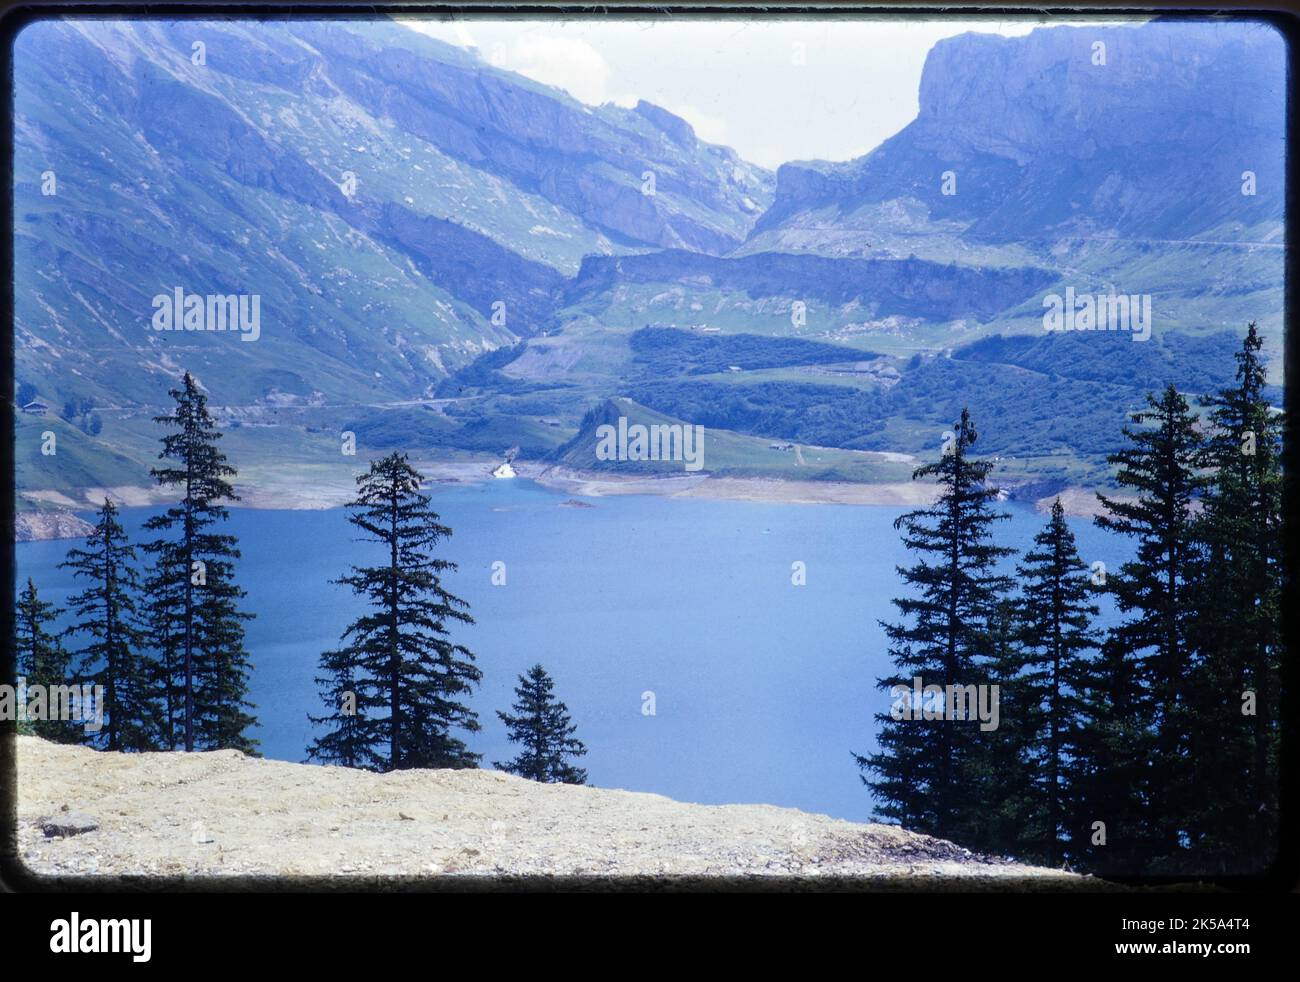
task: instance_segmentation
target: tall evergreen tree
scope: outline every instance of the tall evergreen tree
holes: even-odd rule
[[[234,580],[234,562],[240,558],[236,536],[216,531],[230,517],[224,502],[239,501],[229,480],[236,473],[216,446],[221,435],[207,407],[207,398],[189,372],[184,373],[181,388],[169,391],[176,402],[174,412],[154,419],[172,430],[163,436],[160,457],[165,465],[150,472],[161,486],[181,491],[180,502],[145,523],[148,530],[162,534],[144,547],[155,557],[148,614],[171,707],[166,728],[173,731],[179,721],[185,750],[235,748],[251,754],[258,743],[246,734],[255,722],[247,696],[250,661],[244,645],[244,622],[254,616],[238,608],[246,594]]]
[[[1191,572],[1196,666],[1192,676],[1191,770],[1185,797],[1190,813],[1191,860],[1197,870],[1224,873],[1259,871],[1277,854],[1278,775],[1282,568],[1282,415],[1272,409],[1264,393],[1267,377],[1257,325],[1251,323],[1236,358],[1236,384],[1202,400],[1213,428],[1202,461],[1213,472],[1194,531],[1201,548]]]
[[[69,599],[70,609],[81,619],[67,631],[87,639],[77,653],[81,658],[80,672],[85,673],[92,685],[103,685],[104,728],[94,740],[110,751],[145,751],[157,748],[157,709],[151,684],[153,669],[136,622],[135,594],[138,590],[138,575],[134,567],[135,553],[117,519],[117,508],[107,498],[98,514],[95,528],[87,537],[84,549],[72,548],[61,567],[71,569],[74,577],[88,582],[84,591]]]
[[[257,721],[251,710],[255,708],[248,698],[248,681],[252,666],[245,644],[244,622],[254,616],[239,609],[238,603],[246,593],[233,583],[233,568],[230,563],[209,561],[207,568],[207,582],[198,584],[193,622],[195,630],[195,652],[199,655],[195,671],[194,718],[195,745],[202,749],[234,749],[256,756],[259,742],[248,734]],[[238,550],[231,550],[231,559],[239,558]]]
[[[468,649],[450,640],[448,623],[473,624],[467,604],[444,589],[441,578],[456,565],[431,554],[435,544],[451,535],[420,490],[424,478],[397,452],[372,463],[367,473],[357,476],[358,495],[349,505],[349,521],[384,549],[382,564],[356,568],[338,580],[368,601],[369,612],[352,622],[343,635],[344,647],[321,657],[321,692],[331,713],[312,721],[334,726],[333,732],[315,741],[308,756],[334,762],[354,761],[372,770],[476,767],[480,756],[470,752],[452,729],[474,732],[480,728],[476,714],[462,701],[482,677]],[[354,693],[354,713],[349,716],[343,704],[347,693]]]
[[[361,655],[354,647],[346,647],[322,653],[320,660],[321,673],[315,680],[323,700],[332,711],[323,716],[307,715],[314,725],[331,727],[327,732],[313,740],[307,751],[307,760],[332,765],[381,771],[387,770],[387,760],[378,748],[382,741],[381,724],[374,711],[383,709],[384,701],[381,691],[374,684],[361,691],[357,682]]]
[[[175,751],[185,732],[184,669],[185,609],[185,576],[177,561],[178,550],[170,550],[156,542],[145,544],[143,548],[156,556],[156,563],[146,571],[140,605],[142,625],[154,654],[152,683],[159,696],[159,738],[162,748]]]
[[[497,714],[507,726],[510,741],[521,745],[520,753],[510,761],[493,763],[497,768],[535,781],[550,783],[585,784],[587,775],[585,770],[571,765],[567,759],[586,755],[586,747],[575,737],[576,727],[571,721],[566,705],[553,696],[553,681],[541,665],[536,663],[526,674],[519,677],[513,715],[497,710]]]
[[[1148,408],[1131,415],[1136,428],[1123,428],[1130,444],[1108,458],[1117,467],[1116,482],[1135,493],[1131,499],[1098,495],[1104,510],[1095,520],[1099,527],[1136,539],[1135,558],[1122,566],[1106,583],[1120,612],[1128,617],[1111,632],[1123,656],[1136,658],[1143,699],[1138,708],[1153,732],[1152,755],[1146,763],[1153,772],[1145,832],[1153,869],[1178,862],[1186,831],[1179,794],[1186,782],[1190,729],[1186,684],[1191,665],[1190,631],[1194,615],[1194,598],[1186,580],[1194,554],[1192,503],[1205,483],[1199,471],[1203,441],[1185,398],[1170,384],[1159,398],[1147,395]]]
[[[963,843],[982,852],[1047,862],[1051,857],[1044,845],[1047,840],[1047,817],[1037,773],[1036,741],[1042,728],[1044,715],[1041,694],[1027,670],[1021,616],[1014,599],[999,600],[991,619],[988,654],[984,669],[988,684],[998,686],[998,727],[980,732],[968,767],[967,792],[972,802],[964,822]]]
[[[17,673],[26,679],[28,687],[39,685],[49,692],[52,687],[73,684],[71,658],[58,637],[48,629],[63,612],[41,599],[30,576],[16,606],[15,624]],[[80,743],[83,738],[82,724],[74,721],[46,719],[30,721],[30,732],[45,739],[63,743]]]
[[[1106,635],[1095,658],[1076,663],[1081,678],[1075,687],[1082,703],[1074,734],[1073,754],[1067,786],[1070,800],[1064,832],[1067,840],[1066,856],[1077,866],[1099,874],[1137,875],[1145,869],[1151,857],[1148,804],[1153,783],[1161,778],[1157,769],[1150,767],[1155,733],[1146,720],[1148,702],[1136,659],[1128,653],[1118,635]]]
[[[999,493],[988,481],[993,463],[968,456],[978,434],[965,409],[939,460],[917,468],[912,478],[936,477],[941,491],[935,505],[901,515],[895,522],[907,547],[921,557],[914,565],[897,569],[914,594],[893,601],[904,621],[893,624],[883,623],[896,673],[879,681],[879,688],[912,687],[912,677],[921,676],[924,685],[977,685],[985,680],[984,664],[991,648],[991,620],[1011,581],[996,571],[998,561],[1013,551],[991,543],[991,525],[1007,515],[994,511],[990,503]],[[975,807],[969,792],[970,769],[981,734],[975,719],[894,720],[890,713],[881,713],[880,751],[868,757],[853,754],[878,801],[877,812],[915,830],[947,838],[961,838]]]
[[[1073,796],[1069,784],[1072,760],[1077,753],[1078,722],[1084,710],[1083,693],[1091,674],[1085,659],[1098,643],[1091,624],[1100,612],[1090,598],[1094,590],[1089,578],[1089,568],[1079,556],[1074,535],[1066,521],[1059,497],[1053,504],[1047,526],[1035,536],[1034,548],[1025,554],[1018,569],[1022,590],[1021,618],[1025,676],[1039,718],[1030,752],[1038,796],[1043,803],[1044,837],[1037,854],[1057,866],[1065,859],[1065,827]]]

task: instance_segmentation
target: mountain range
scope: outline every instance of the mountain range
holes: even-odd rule
[[[1249,319],[1259,321],[1281,380],[1286,45],[1270,26],[1159,20],[1139,26],[1041,28],[1017,38],[972,32],[938,42],[924,63],[917,119],[862,159],[789,162],[773,173],[697,136],[688,122],[654,104],[592,106],[391,21],[127,21],[64,19],[30,24],[14,42],[15,379],[53,408],[50,418],[17,417],[19,491],[145,483],[156,444],[149,420],[185,368],[196,374],[231,431],[228,449],[255,463],[336,457],[339,429],[356,431],[366,451],[409,445],[463,454],[564,454],[613,400],[755,438],[784,438],[859,451],[920,452],[937,443],[959,397],[978,403],[1003,429],[995,440],[1024,478],[1105,482],[1104,452],[1152,379],[1212,387],[1231,378],[1234,340]],[[1149,351],[1115,335],[1043,336],[1043,297],[1066,291],[1151,295],[1155,323]],[[155,333],[151,299],[179,287],[198,295],[259,295],[261,335]],[[94,405],[100,431],[56,416],[65,401]],[[51,425],[61,432],[57,459],[21,452]]]

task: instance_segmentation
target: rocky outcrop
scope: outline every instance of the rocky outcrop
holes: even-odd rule
[[[683,119],[660,107],[641,99],[636,105],[634,111],[643,116],[659,129],[663,131],[673,142],[686,149],[692,149],[696,146],[697,140],[693,127]]]
[[[842,164],[794,163],[778,170],[776,199],[754,231],[773,229],[797,215],[831,207],[846,215],[864,204],[911,197],[928,207],[932,218],[966,222],[969,238],[1006,243],[1049,234],[1119,233],[1153,239],[1185,239],[1226,224],[1215,237],[1228,237],[1263,222],[1280,222],[1283,212],[1285,42],[1275,29],[1263,25],[1156,21],[1142,26],[1049,28],[1012,38],[973,32],[939,41],[928,54],[921,79],[917,120],[865,157]],[[1255,173],[1255,194],[1240,193],[1245,170]],[[951,170],[955,177],[955,193],[943,194],[941,176]]]
[[[654,880],[694,877],[760,880],[776,877],[964,888],[1020,881],[1042,888],[1080,888],[1092,880],[972,853],[957,845],[889,825],[854,823],[767,805],[705,806],[674,801],[659,795],[581,786],[546,785],[488,770],[414,770],[386,774],[249,758],[237,752],[118,754],[50,743],[34,737],[17,736],[18,859],[35,876],[314,876],[355,884],[368,878],[445,876]],[[78,820],[72,832],[67,816],[82,811],[97,818]]]

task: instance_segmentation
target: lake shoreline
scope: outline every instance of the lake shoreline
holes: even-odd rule
[[[627,495],[758,502],[773,504],[825,504],[922,508],[936,500],[937,486],[929,481],[865,483],[681,473],[668,475],[626,474],[581,470],[541,461],[514,461],[517,476],[571,497],[592,498]],[[83,488],[80,502],[61,491],[43,490],[19,491],[19,496],[39,505],[38,509],[17,513],[14,542],[83,537],[86,528],[74,513],[93,510],[106,496],[122,507],[146,507],[173,503],[175,497],[159,486],[123,486]],[[355,494],[355,484],[349,475],[314,476],[308,482],[292,471],[255,485],[236,484],[240,507],[273,510],[325,510],[344,506]],[[472,461],[416,460],[412,462],[426,477],[426,487],[487,483],[496,479],[491,474],[500,461],[496,457]],[[1059,495],[1067,516],[1089,518],[1097,514],[1099,502],[1093,489],[1069,486],[1043,497],[1021,497],[1013,493],[1009,499],[1031,504],[1044,514]]]

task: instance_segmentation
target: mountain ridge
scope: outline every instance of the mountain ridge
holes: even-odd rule
[[[992,241],[1069,231],[1072,199],[1080,201],[1087,221],[1098,228],[1130,233],[1138,227],[1175,238],[1210,230],[1229,211],[1225,204],[1206,225],[1205,206],[1225,199],[1231,206],[1231,220],[1244,228],[1281,220],[1284,201],[1284,120],[1267,96],[1285,97],[1284,43],[1274,30],[1182,22],[1155,22],[1138,27],[1051,27],[1013,38],[971,32],[938,41],[927,55],[919,87],[917,119],[868,154],[843,164],[791,162],[778,169],[776,201],[760,220],[750,238],[798,213],[831,203],[843,208],[895,194],[916,195],[936,218],[970,222],[967,235]],[[1241,169],[1212,157],[1212,168],[1185,169],[1185,162],[1232,143],[1241,161],[1254,163],[1258,193],[1240,200]],[[1055,187],[1065,192],[1052,208],[1024,209],[1023,189],[1042,200]],[[1115,167],[1106,155],[1127,154],[1134,148],[1161,149],[1163,157],[1145,157],[1145,169],[1123,156]],[[957,192],[944,195],[941,177],[952,168]],[[1184,179],[1172,188],[1166,183],[1172,166]],[[1117,179],[1139,184],[1127,191],[1113,186]]]
[[[18,420],[19,487],[52,490],[123,485],[157,452],[148,419],[184,369],[193,373],[221,412],[233,453],[254,465],[327,459],[342,428],[367,436],[367,452],[399,441],[456,452],[495,453],[516,445],[543,458],[578,432],[584,413],[611,397],[640,396],[671,412],[720,400],[746,428],[731,444],[738,470],[750,441],[798,435],[822,444],[915,454],[948,423],[935,383],[980,397],[985,384],[1023,385],[1020,365],[949,357],[986,337],[1042,335],[1044,295],[1114,292],[1151,294],[1155,337],[1212,337],[1259,321],[1276,384],[1281,382],[1282,286],[1280,111],[1267,100],[1284,65],[1275,35],[1249,26],[1187,26],[1158,22],[1137,27],[1045,28],[1016,39],[970,32],[938,43],[925,61],[917,120],[855,162],[789,162],[773,174],[699,138],[687,121],[650,102],[595,107],[393,22],[83,21],[37,21],[15,42],[15,352],[16,379],[51,405],[90,402],[104,418],[102,434],[51,420],[69,452],[53,459],[28,455],[44,428],[35,418]],[[1101,388],[1111,376],[1134,377],[1125,346],[1100,346],[1095,378],[1063,382],[1079,399],[1101,398],[1063,458],[1056,443],[1021,447],[1024,464],[1099,480],[1106,470],[1093,452],[1130,400],[1131,386]],[[259,294],[264,318],[259,341],[150,331],[151,297],[182,286],[189,294]],[[659,372],[633,340],[648,326],[732,341],[701,369],[679,339],[654,347]],[[759,358],[762,339],[844,348],[843,364],[788,349]],[[1035,347],[1041,362],[1084,354],[1056,336]],[[1240,194],[1241,155],[1251,158],[1258,194]],[[1000,419],[1016,433],[1044,433],[1041,419]],[[805,427],[775,404],[788,396],[812,421]],[[1046,413],[1052,403],[1029,391],[1024,405]],[[1106,43],[1106,65],[1092,64],[1094,42]]]

